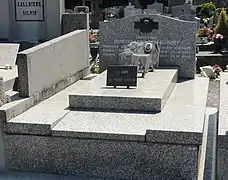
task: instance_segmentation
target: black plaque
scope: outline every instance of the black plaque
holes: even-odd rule
[[[108,66],[107,73],[107,80],[106,85],[109,86],[115,86],[113,87],[122,86],[127,86],[129,88],[131,86],[137,86],[137,66],[124,66],[110,65],[112,66]]]
[[[153,29],[158,29],[159,27],[158,22],[154,22],[152,19],[148,18],[144,18],[142,19],[138,22],[136,22],[134,23],[134,27],[135,29],[139,29],[140,31],[140,32],[144,33],[148,33],[152,32]]]

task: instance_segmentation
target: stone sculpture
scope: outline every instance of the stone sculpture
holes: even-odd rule
[[[0,77],[0,106],[1,106],[7,103],[11,102],[11,100],[9,96],[5,94],[4,84],[3,79],[4,78]]]
[[[119,54],[119,65],[137,65],[138,67],[138,72],[142,73],[143,78],[144,76],[148,71],[149,71],[150,67],[153,72],[155,67],[156,68],[157,68],[159,64],[160,44],[156,41],[148,41],[144,42],[132,42],[125,47],[123,52]]]

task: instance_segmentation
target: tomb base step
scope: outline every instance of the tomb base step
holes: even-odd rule
[[[29,109],[25,112],[15,117],[7,122],[5,130],[9,133],[33,134],[46,135],[52,134],[51,133],[51,128],[53,127],[70,111],[68,107],[68,101],[69,103],[68,97],[69,93],[81,88],[82,87],[92,79],[97,76],[95,75],[90,75],[81,80],[77,81],[77,82],[49,98]]]
[[[199,149],[202,142],[202,138],[208,86],[208,78],[195,78],[197,79],[177,83],[173,91],[162,112],[157,114],[143,113],[126,113],[105,112],[83,111],[70,111],[56,126],[51,128],[51,134],[44,136],[38,134],[34,135],[21,133],[19,130],[15,133],[5,130],[6,157],[9,170],[14,170],[74,175],[99,178],[126,179],[196,179],[197,175]],[[33,117],[39,115],[34,112]]]
[[[129,110],[138,111],[151,112],[155,113],[157,112],[161,112],[173,89],[178,79],[178,69],[167,69],[156,69],[155,72],[150,72],[146,74],[145,78],[137,78],[137,87],[131,87],[128,89],[125,87],[120,88],[120,87],[115,88],[106,86],[106,71],[101,74],[84,87],[79,91],[74,93],[71,93],[69,97],[69,104],[70,108],[85,109],[92,109]]]
[[[218,156],[217,169],[217,175],[218,179],[223,180],[224,180],[228,179],[228,173],[227,169],[228,165],[228,158],[227,160],[228,154],[228,138],[227,134],[228,130],[228,110],[227,112],[228,104],[228,92],[227,94],[228,86],[228,73],[221,73],[220,82],[220,95],[219,114],[218,134],[218,152],[217,158]]]

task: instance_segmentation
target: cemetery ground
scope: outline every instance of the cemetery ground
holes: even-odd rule
[[[196,7],[189,3],[173,7],[164,12],[163,4],[156,2],[144,10],[136,8],[130,4],[124,10],[124,18],[119,18],[116,8],[105,9],[107,20],[99,22],[99,31],[89,32],[89,7],[74,7],[75,14],[69,10],[65,13],[61,14],[64,8],[59,0],[55,7],[56,12],[45,12],[50,6],[49,1],[39,7],[40,17],[29,17],[40,29],[47,29],[39,36],[46,36],[61,33],[55,37],[31,47],[23,48],[16,44],[10,44],[0,43],[0,67],[0,101],[2,105],[0,109],[0,168],[2,172],[0,179],[63,179],[95,179],[175,180],[191,179],[204,180],[228,180],[228,153],[227,138],[228,96],[227,92],[228,72],[221,72],[226,68],[226,46],[225,35],[220,34],[221,17],[214,32],[211,28],[200,27],[204,17],[200,9],[200,18],[196,18]],[[12,22],[21,32],[22,28],[29,29],[29,23],[23,23],[28,17],[15,15],[20,22]],[[47,23],[43,14],[57,14],[49,18]],[[208,3],[212,10],[208,15],[214,14],[215,7],[212,3]],[[59,13],[63,17],[60,28],[59,24]],[[16,36],[25,38],[33,33]],[[224,9],[220,9],[220,17],[224,16]],[[53,20],[53,26],[45,25]],[[22,9],[15,7],[18,14]],[[44,21],[36,24],[39,19]]]

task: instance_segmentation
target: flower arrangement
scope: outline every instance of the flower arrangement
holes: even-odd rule
[[[198,30],[197,35],[199,37],[210,37],[213,32],[211,29],[207,28],[202,28]]]
[[[89,33],[89,42],[91,43],[95,43],[97,40],[97,34],[93,33]]]
[[[212,39],[215,40],[221,39],[221,40],[225,37],[221,34],[213,34]]]
[[[216,64],[217,65],[215,65],[212,67],[214,72],[216,76],[219,76],[222,71],[222,70],[220,66]]]

